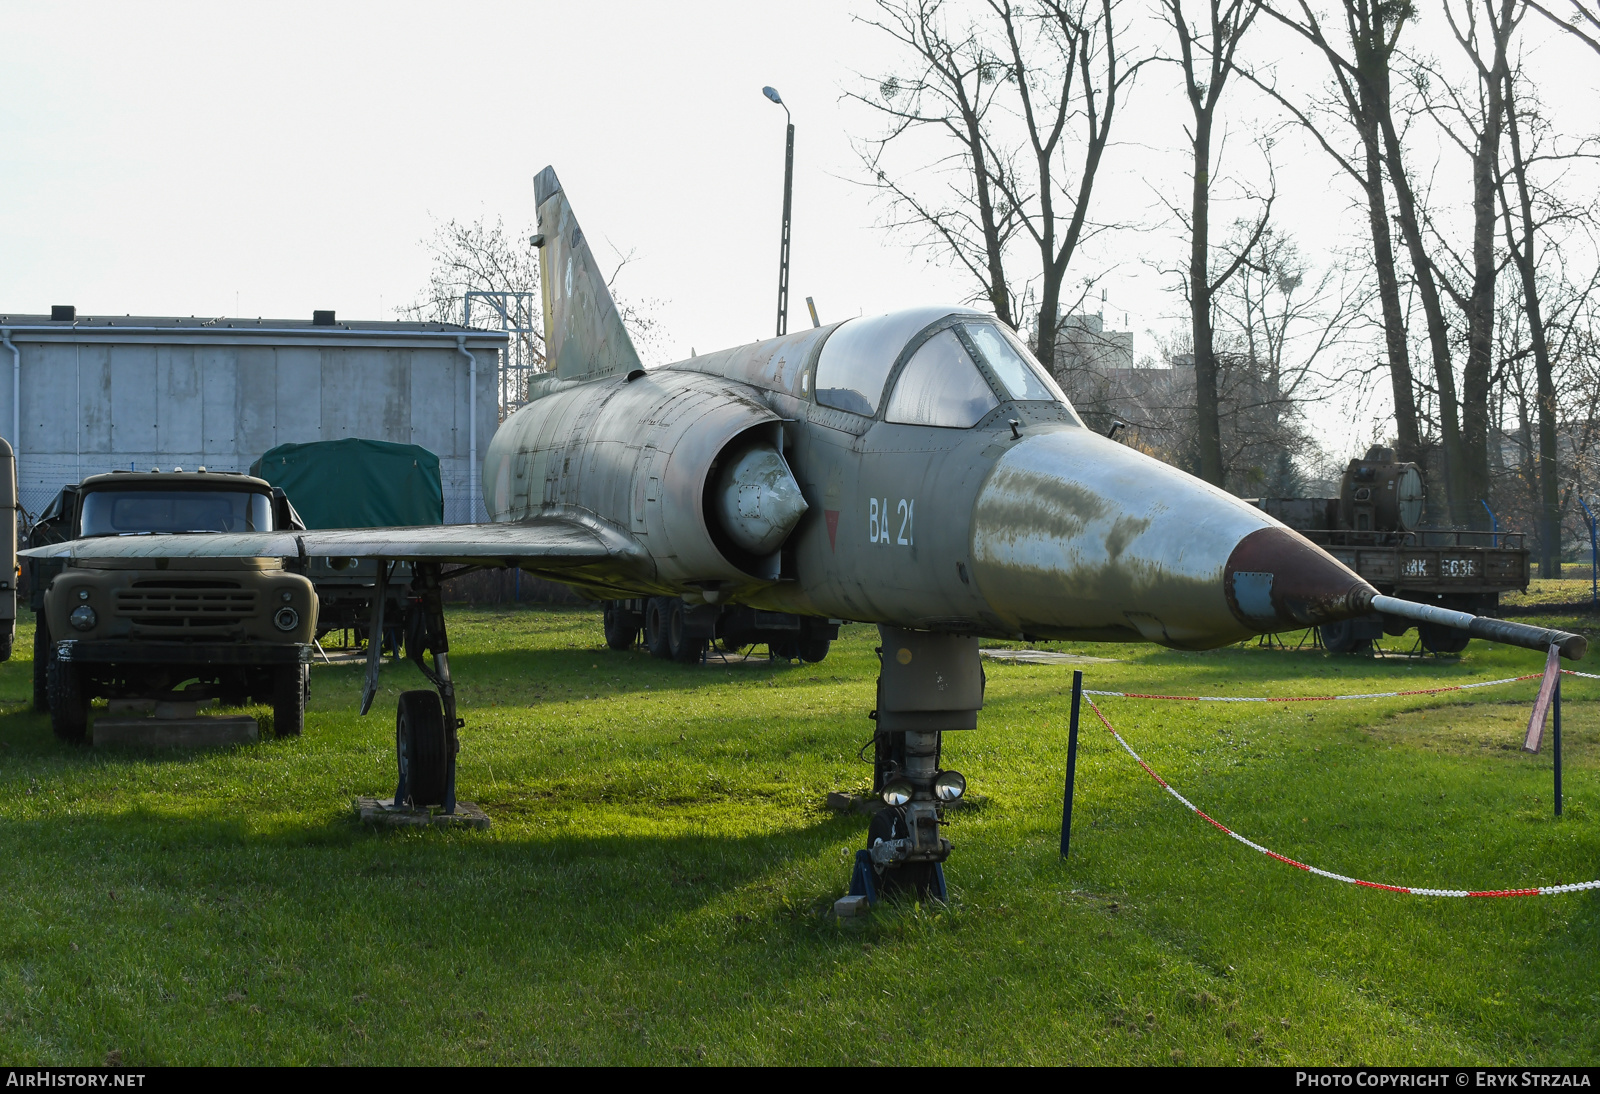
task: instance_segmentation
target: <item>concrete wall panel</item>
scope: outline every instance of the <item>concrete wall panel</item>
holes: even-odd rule
[[[157,399],[156,403],[159,451],[177,454],[201,453],[204,449],[204,407],[201,389],[201,376],[194,346],[157,347]]]
[[[202,442],[200,452],[203,462],[220,470],[235,470],[242,469],[218,461],[232,456],[239,450],[241,427],[238,411],[238,350],[233,347],[202,347],[194,349],[201,385]]]
[[[324,401],[323,394],[323,365],[321,352],[313,347],[279,347],[275,350],[276,364],[276,429],[273,444],[310,442],[326,439],[323,432]],[[252,459],[267,449],[263,448],[254,452]]]
[[[237,348],[234,418],[236,425],[233,453],[252,452],[258,455],[276,445],[277,398],[278,386],[275,348],[262,346],[246,346]]]

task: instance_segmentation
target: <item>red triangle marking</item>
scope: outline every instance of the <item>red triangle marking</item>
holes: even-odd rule
[[[839,510],[825,510],[825,517],[830,543],[830,550],[836,552],[836,540],[839,516]]]

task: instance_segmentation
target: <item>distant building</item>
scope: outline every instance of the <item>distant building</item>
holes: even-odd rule
[[[78,317],[72,308],[56,308],[53,316],[0,314],[0,370],[11,366],[11,383],[0,382],[0,429],[17,451],[20,504],[35,515],[64,484],[117,468],[245,471],[262,453],[278,444],[358,437],[422,445],[440,456],[447,523],[467,523],[487,518],[469,505],[473,440],[479,465],[497,426],[499,365],[508,341],[506,334],[437,323],[360,321],[336,322],[333,312],[318,312],[311,321],[214,318]]]

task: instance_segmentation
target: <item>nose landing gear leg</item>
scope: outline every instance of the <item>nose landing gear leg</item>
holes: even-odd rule
[[[984,683],[976,638],[915,631],[881,625],[880,671],[876,712],[874,792],[882,796],[888,807],[875,815],[869,825],[867,849],[857,853],[850,894],[873,902],[886,893],[909,892],[920,898],[948,899],[943,867],[953,845],[941,835],[942,807],[959,799],[965,790],[965,779],[957,772],[940,770],[942,733],[976,728],[977,712],[982,706]]]

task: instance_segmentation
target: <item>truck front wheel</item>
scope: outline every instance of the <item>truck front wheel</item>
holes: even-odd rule
[[[87,733],[90,699],[81,666],[52,658],[48,667],[48,701],[52,730],[60,740],[75,743],[83,742]]]
[[[300,736],[303,732],[307,685],[307,666],[297,663],[292,665],[279,666],[274,669],[273,684],[273,702],[274,732],[276,737]]]

